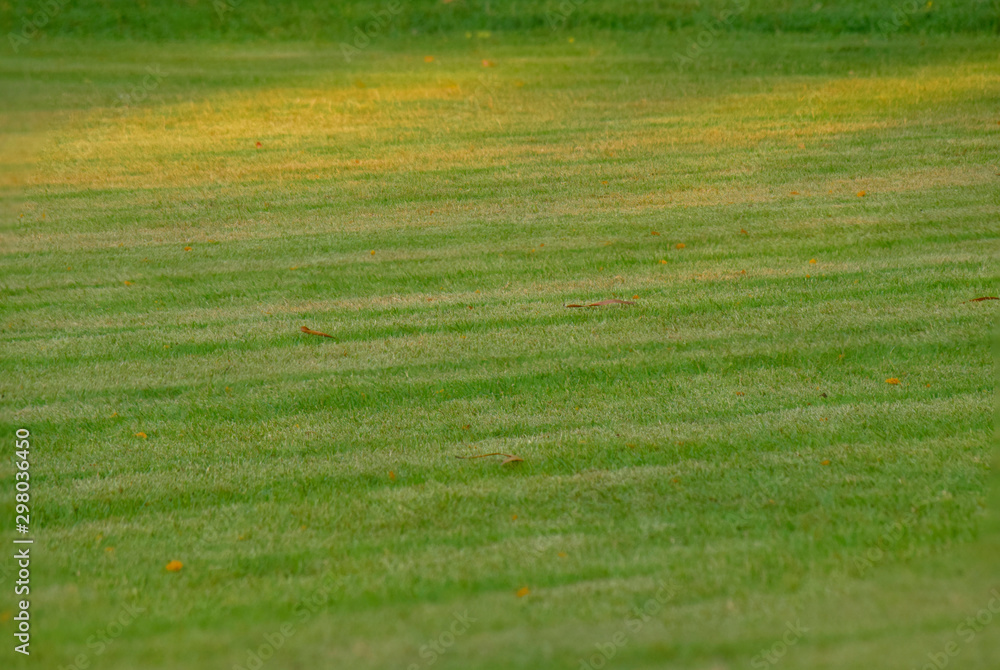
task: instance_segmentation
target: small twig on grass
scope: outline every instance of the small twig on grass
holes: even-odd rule
[[[586,307],[597,307],[611,305],[633,305],[638,304],[635,302],[616,299],[609,299],[601,301],[587,304]],[[584,307],[584,305],[578,304],[566,304],[565,308],[579,308]]]
[[[1000,297],[988,296],[983,296],[985,297],[980,297],[969,300],[963,303],[984,301],[991,300],[1000,300]]]

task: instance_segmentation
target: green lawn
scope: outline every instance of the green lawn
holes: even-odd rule
[[[951,668],[993,670],[1000,655],[1000,621],[965,625],[1000,589],[996,534],[987,533],[996,378],[990,344],[1000,302],[969,299],[1000,295],[1000,36],[984,30],[812,33],[726,28],[700,51],[688,47],[701,28],[472,30],[460,22],[430,34],[379,35],[348,63],[337,39],[312,41],[126,40],[47,34],[0,58],[4,103],[0,116],[0,338],[3,342],[0,427],[10,448],[16,427],[32,431],[32,656],[13,654],[13,560],[3,563],[0,661],[12,668],[255,668],[247,650],[278,646],[265,668],[425,669],[915,669],[949,648]],[[0,540],[12,547],[14,460],[0,461]],[[519,455],[524,462],[456,458],[492,452]],[[566,308],[610,298],[634,301],[633,306]]]

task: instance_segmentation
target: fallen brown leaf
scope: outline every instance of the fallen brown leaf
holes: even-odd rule
[[[989,296],[975,298],[964,302],[973,302],[993,300],[1000,300],[1000,297]]]
[[[609,299],[601,301],[587,304],[586,307],[597,307],[617,304],[624,305],[633,305],[638,304],[635,302],[616,299]],[[571,308],[579,308],[584,307],[584,305],[578,304],[568,304],[564,307]]]
[[[312,330],[305,326],[301,326],[301,331],[308,334],[330,338],[333,338],[333,336],[322,332]]]

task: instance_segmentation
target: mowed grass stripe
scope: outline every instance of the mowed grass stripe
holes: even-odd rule
[[[136,399],[159,397],[146,380],[154,377],[166,398],[185,394],[192,373],[199,369],[218,376],[217,385],[303,384],[336,382],[337,388],[379,389],[379,385],[349,377],[374,370],[392,376],[408,373],[408,381],[388,393],[402,397],[417,391],[449,385],[449,392],[480,393],[498,377],[560,378],[574,375],[578,381],[604,381],[611,370],[637,379],[673,374],[724,373],[750,363],[765,368],[803,368],[856,380],[882,381],[881,375],[913,377],[926,383],[959,381],[946,371],[922,380],[923,358],[964,351],[971,356],[979,350],[982,364],[989,360],[983,349],[989,314],[899,319],[900,308],[854,304],[866,317],[846,328],[833,325],[824,309],[810,314],[794,314],[794,304],[754,318],[752,311],[743,321],[733,319],[722,305],[708,321],[703,312],[685,317],[639,314],[579,320],[575,325],[529,320],[521,327],[507,325],[497,332],[473,333],[458,329],[451,333],[434,332],[355,343],[321,344],[294,332],[278,338],[286,346],[277,349],[272,339],[267,346],[245,347],[239,341],[204,352],[166,337],[135,348],[117,346],[110,357],[70,359],[61,367],[70,372],[88,371],[88,380],[64,381],[56,389],[40,380],[39,390],[47,400],[101,400],[124,393],[137,393]],[[548,330],[499,356],[493,350],[530,327]],[[929,318],[963,338],[963,345],[925,333]],[[790,321],[795,329],[776,341],[764,335],[769,324]],[[843,344],[810,348],[809,336],[818,331]],[[909,333],[904,339],[887,337],[878,330],[888,323]],[[896,351],[898,363],[882,362],[876,372],[870,366]],[[559,344],[577,347],[569,357]],[[968,383],[979,385],[986,380],[971,378]],[[592,359],[585,368],[578,364],[585,358]],[[555,362],[548,357],[562,352]],[[105,347],[114,343],[103,337]]]
[[[620,408],[600,398],[578,398],[582,412],[567,411],[542,419],[524,409],[499,406],[507,417],[502,426],[460,412],[449,421],[435,412],[416,412],[410,420],[389,425],[405,434],[415,429],[425,433],[429,442],[441,442],[429,457],[413,439],[385,439],[391,411],[326,412],[326,419],[351,414],[369,427],[341,437],[315,431],[318,418],[301,412],[289,420],[263,423],[254,431],[223,425],[214,437],[204,422],[193,421],[184,432],[197,437],[197,444],[180,453],[192,463],[181,471],[170,461],[169,439],[177,437],[154,417],[147,418],[150,438],[143,440],[99,429],[78,448],[55,444],[52,449],[66,456],[66,467],[52,472],[53,481],[86,482],[87,472],[105,472],[111,481],[98,487],[106,496],[76,501],[72,509],[52,506],[45,519],[72,518],[80,509],[97,518],[183,507],[194,503],[219,504],[232,495],[258,496],[307,502],[312,495],[321,497],[326,485],[336,490],[352,488],[351,475],[327,473],[359,467],[352,487],[382,487],[388,485],[390,469],[407,469],[417,482],[484,471],[454,461],[453,456],[505,448],[528,458],[532,465],[523,469],[567,473],[580,469],[617,468],[654,460],[673,464],[685,458],[718,459],[741,453],[755,460],[769,453],[818,452],[811,466],[819,469],[818,457],[842,450],[842,445],[863,444],[874,439],[889,444],[897,433],[913,434],[915,440],[931,439],[947,421],[947,406],[957,406],[970,418],[954,427],[954,435],[987,437],[989,425],[982,417],[988,407],[969,392],[929,398],[822,404],[808,410],[784,406],[761,408],[741,420],[734,420],[732,408],[718,408],[720,417],[709,427],[690,417],[676,416],[669,406],[657,413],[655,396],[635,411],[647,423],[629,422],[609,428],[593,425],[593,413],[603,404],[610,413]],[[248,465],[264,468],[270,457],[303,457],[317,465],[324,463],[320,474],[308,477],[305,467],[287,463],[280,469],[254,471],[255,487],[244,477],[237,486],[204,475],[213,453],[224,458],[215,473],[234,475]],[[123,472],[143,460],[150,462],[145,472],[161,485],[122,486]],[[912,456],[941,470],[954,453],[915,450]],[[467,431],[464,445],[444,446],[463,428],[450,422],[471,421],[477,428]],[[388,467],[373,471],[356,460],[391,459]],[[876,426],[879,416],[892,422],[891,432]],[[373,449],[377,456],[363,457]]]
[[[555,298],[570,298],[567,289],[614,291],[648,289],[657,285],[685,292],[684,283],[691,279],[712,279],[721,276],[719,262],[732,263],[721,271],[747,286],[766,278],[768,272],[783,271],[799,280],[811,274],[823,288],[840,280],[843,272],[877,271],[878,277],[866,276],[860,290],[890,283],[905,272],[933,265],[986,263],[1000,254],[1000,239],[985,238],[974,226],[966,236],[947,233],[936,235],[919,226],[927,243],[914,247],[922,233],[911,230],[893,239],[871,236],[857,227],[845,231],[840,245],[826,237],[822,244],[812,241],[821,231],[811,231],[795,244],[773,248],[744,240],[738,230],[729,233],[727,241],[705,241],[667,229],[668,243],[646,233],[627,238],[577,240],[575,244],[551,239],[499,250],[477,245],[465,250],[440,250],[419,255],[391,248],[348,253],[331,248],[324,257],[296,265],[278,265],[264,248],[246,250],[262,256],[255,267],[240,270],[235,250],[191,249],[165,249],[160,255],[160,264],[171,257],[190,266],[185,270],[149,267],[133,256],[118,268],[97,269],[102,276],[79,279],[71,266],[52,266],[51,278],[34,287],[26,267],[19,283],[15,275],[5,282],[8,305],[32,309],[35,322],[44,320],[45,312],[69,306],[81,299],[97,300],[106,318],[140,306],[166,310],[177,301],[171,298],[179,288],[192,289],[202,303],[249,304],[255,295],[272,303],[326,300],[338,295],[346,305],[378,305],[378,298],[357,299],[357,290],[373,291],[415,301],[417,292],[438,301],[429,307],[464,299],[481,304],[495,297],[498,285],[514,286],[504,297],[529,288],[540,296],[551,295],[550,286],[558,291]],[[861,262],[852,259],[853,246],[859,244],[891,254],[891,260],[873,255]],[[571,284],[554,280],[553,273],[574,273],[578,278]],[[673,248],[675,239],[687,239],[682,252]],[[245,286],[247,269],[253,271],[252,290]]]
[[[9,239],[8,254],[31,250],[43,259],[54,251],[131,246],[154,248],[170,241],[183,245],[196,242],[258,240],[283,241],[286,245],[307,235],[341,234],[345,245],[386,244],[405,234],[419,250],[427,250],[442,237],[453,236],[456,226],[468,226],[468,239],[503,241],[502,233],[528,225],[542,233],[568,232],[563,221],[557,230],[552,215],[565,216],[569,222],[590,224],[597,235],[623,232],[592,213],[614,211],[626,225],[672,222],[689,224],[704,209],[743,219],[787,225],[787,214],[799,215],[805,207],[829,207],[825,214],[884,214],[892,208],[907,211],[946,210],[964,203],[972,212],[997,199],[990,170],[981,166],[934,167],[920,170],[888,171],[884,176],[848,179],[803,176],[778,183],[768,182],[767,174],[783,168],[752,165],[752,169],[737,173],[721,172],[710,181],[696,180],[683,184],[658,184],[633,174],[612,185],[613,175],[598,172],[579,184],[566,184],[543,199],[513,191],[494,193],[486,206],[481,201],[468,205],[455,200],[400,202],[394,190],[392,202],[321,190],[301,194],[301,202],[290,192],[269,194],[254,190],[212,189],[209,202],[187,209],[175,189],[142,196],[142,201],[154,197],[157,204],[121,218],[115,211],[127,211],[135,198],[116,197],[116,210],[104,208],[79,216],[75,202],[44,212],[31,202],[16,224],[35,235]],[[568,210],[550,206],[564,190],[587,205],[586,210]],[[371,206],[389,206],[386,216],[374,216]],[[707,234],[720,226],[710,218],[699,222],[708,225]],[[621,191],[628,181],[637,181],[634,192]],[[85,228],[65,226],[72,221],[88,222]],[[769,206],[753,210],[745,207],[752,203]],[[540,217],[540,206],[554,211]],[[866,191],[866,199],[855,197],[858,191]],[[535,205],[525,207],[528,196]],[[747,177],[758,180],[748,186]],[[850,168],[853,160],[838,169]],[[514,172],[511,178],[525,180]]]

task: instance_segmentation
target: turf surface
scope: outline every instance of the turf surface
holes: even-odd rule
[[[151,42],[45,36],[0,60],[6,103],[0,118],[2,429],[32,431],[34,654],[13,667],[254,668],[253,649],[273,668],[917,668],[956,644],[958,668],[994,668],[1000,645],[992,624],[959,628],[993,598],[995,542],[986,530],[995,382],[989,339],[1000,301],[966,302],[1000,291],[999,38],[989,33],[796,34],[727,30],[693,51],[697,30],[466,31],[378,38],[348,61],[338,42]],[[0,632],[12,640],[14,603],[0,600]],[[492,452],[519,455],[522,463],[454,458]],[[633,306],[565,308],[611,298],[633,301]],[[15,467],[5,459],[0,471],[10,492]],[[3,495],[0,510],[14,518],[13,494]]]

